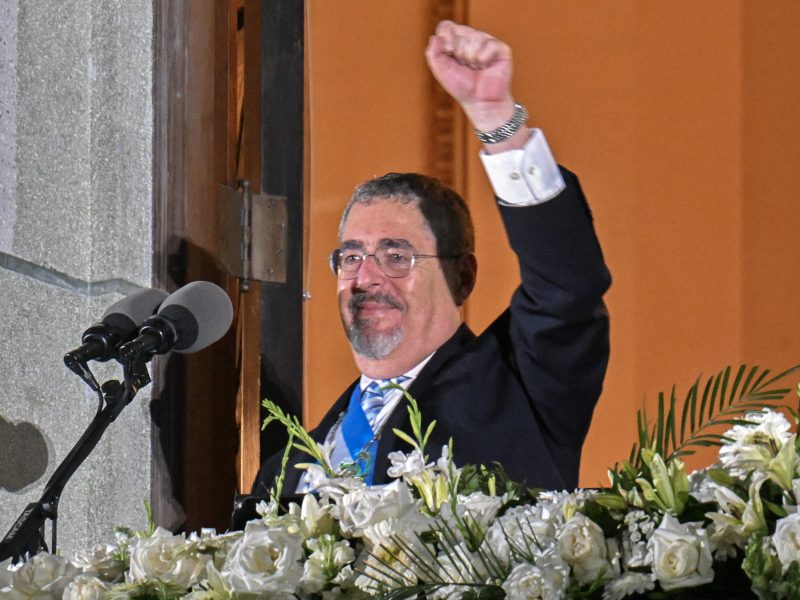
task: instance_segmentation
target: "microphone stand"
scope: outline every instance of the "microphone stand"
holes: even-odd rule
[[[133,399],[137,392],[151,381],[146,365],[151,356],[138,354],[124,364],[124,381],[108,380],[99,389],[102,401],[95,416],[84,433],[50,478],[40,499],[26,507],[0,543],[0,562],[8,558],[18,561],[27,554],[31,556],[47,549],[44,537],[46,520],[50,519],[52,523],[52,532],[51,544],[52,552],[56,553],[58,504],[65,485],[95,447],[110,424]]]

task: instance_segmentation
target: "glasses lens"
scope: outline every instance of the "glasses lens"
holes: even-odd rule
[[[336,269],[338,275],[343,278],[351,278],[356,276],[363,259],[363,252],[353,249],[340,249],[334,252],[334,262]]]
[[[379,248],[375,254],[376,258],[383,272],[390,277],[404,277],[410,272],[413,262],[413,254],[408,250],[397,248]]]
[[[360,249],[335,249],[330,257],[330,263],[333,271],[340,279],[354,279],[357,275],[362,264],[368,256],[373,256],[377,264],[383,273],[390,277],[403,277],[408,275],[414,263],[414,256],[412,252],[406,249],[390,248],[380,248],[373,254],[366,254]]]

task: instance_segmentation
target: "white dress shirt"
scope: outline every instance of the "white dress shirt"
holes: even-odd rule
[[[480,153],[480,157],[496,196],[500,199],[500,203],[507,206],[529,206],[545,202],[557,196],[565,187],[565,183],[543,133],[538,129],[531,129],[532,135],[524,148],[495,154]]]

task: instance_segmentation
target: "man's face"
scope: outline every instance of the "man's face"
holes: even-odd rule
[[[400,278],[386,276],[371,255],[362,263],[355,279],[337,281],[341,317],[352,346],[355,358],[362,372],[373,377],[392,377],[406,372],[435,350],[454,333],[462,319],[448,287],[438,258],[419,258],[407,276]],[[394,199],[376,198],[369,204],[353,204],[342,231],[341,248],[355,248],[371,254],[381,247],[404,247],[416,254],[437,255],[436,241],[415,202],[404,203]]]

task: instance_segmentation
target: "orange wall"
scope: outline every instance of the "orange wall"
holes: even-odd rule
[[[741,282],[743,293],[742,351],[746,360],[761,360],[768,364],[782,365],[792,360],[798,362],[800,343],[800,245],[797,238],[800,233],[800,51],[796,40],[800,16],[800,4],[788,1],[767,4],[768,10],[755,3],[744,3],[742,23],[746,43],[743,54],[743,83],[745,91],[742,109],[742,195],[745,200],[742,205],[743,274]]]
[[[605,388],[587,442],[581,478],[582,486],[604,484],[606,468],[627,455],[635,433],[634,410],[676,382],[682,391],[701,372],[708,373],[745,359],[780,368],[799,361],[800,326],[794,316],[800,289],[800,251],[791,234],[800,230],[800,214],[794,199],[800,183],[800,114],[798,110],[800,53],[790,34],[800,23],[800,4],[791,1],[753,4],[725,0],[672,3],[496,0],[468,3],[469,22],[511,43],[516,55],[515,95],[528,106],[533,124],[544,129],[559,162],[578,173],[594,211],[597,229],[615,280],[607,299],[612,319],[612,357]],[[388,170],[426,170],[425,124],[427,73],[422,54],[429,31],[429,2],[378,3],[368,1],[312,0],[308,5],[311,224],[307,285],[313,295],[307,306],[307,421],[312,425],[355,374],[335,306],[335,281],[325,270],[326,253],[335,243],[336,220],[355,183]],[[503,233],[476,155],[478,144],[469,137],[467,176],[462,191],[470,202],[478,230],[479,284],[467,308],[468,323],[479,331],[501,311],[517,282],[517,267],[508,249],[493,242]]]

